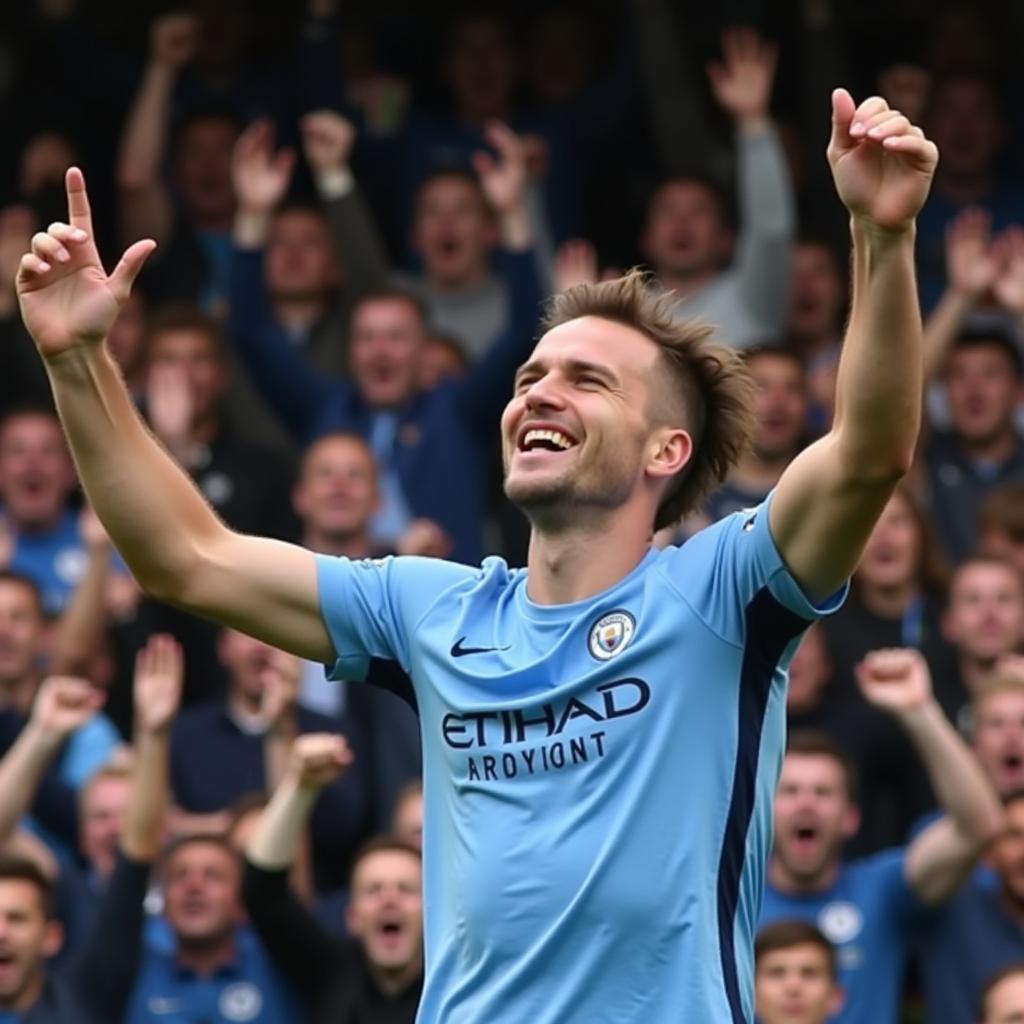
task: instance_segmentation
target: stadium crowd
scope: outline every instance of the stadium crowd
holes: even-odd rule
[[[367,685],[328,683],[324,669],[155,601],[136,585],[80,493],[41,363],[19,317],[13,276],[33,233],[62,218],[62,175],[75,162],[89,173],[103,253],[145,236],[160,243],[108,341],[148,425],[229,525],[357,560],[399,554],[477,562],[493,552],[523,562],[527,524],[503,497],[496,427],[517,367],[529,353],[546,296],[638,263],[651,269],[651,287],[677,295],[679,317],[704,317],[743,354],[757,386],[757,438],[722,488],[656,542],[682,543],[701,526],[764,500],[793,456],[830,425],[847,298],[847,233],[823,157],[829,92],[838,83],[881,94],[927,128],[942,159],[918,228],[919,280],[926,339],[927,425],[915,467],[872,533],[843,609],[808,632],[790,671],[789,727],[756,961],[757,1015],[762,1024],[1005,1024],[1024,1020],[1024,165],[1004,40],[1024,31],[1017,6],[949,5],[902,29],[910,44],[861,50],[881,9],[806,0],[755,30],[657,0],[420,10],[415,4],[360,11],[334,0],[290,6],[199,3],[157,15],[83,0],[35,0],[0,30],[0,106],[6,141],[0,188],[0,1024],[190,1022],[413,1024],[423,973],[418,722],[400,670],[374,662]]]

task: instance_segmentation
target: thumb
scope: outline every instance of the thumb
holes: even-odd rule
[[[856,106],[852,97],[846,89],[838,88],[832,92],[832,134],[829,147],[844,150],[850,148],[854,141],[850,135],[850,129],[856,110]]]
[[[134,282],[148,258],[157,247],[157,243],[151,239],[144,239],[134,243],[125,251],[121,259],[108,279],[111,289],[119,303],[123,303],[127,300]]]

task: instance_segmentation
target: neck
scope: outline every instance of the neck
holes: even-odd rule
[[[913,579],[889,586],[869,584],[863,581],[858,581],[858,595],[867,609],[882,619],[900,619],[912,602],[918,595],[918,588]]]
[[[437,294],[456,294],[472,290],[481,287],[487,279],[489,272],[488,267],[484,264],[470,269],[463,275],[457,278],[446,278],[431,274],[428,268],[425,274],[425,279],[429,289]]]
[[[985,683],[995,669],[996,659],[977,658],[961,652],[958,661],[961,678],[968,695],[972,699],[978,696],[983,690]]]
[[[405,990],[421,975],[423,968],[422,962],[418,957],[408,963],[394,968],[382,968],[372,963],[369,964],[369,970],[375,984],[382,994],[391,997],[396,996]]]
[[[831,858],[816,875],[809,877],[796,875],[789,871],[777,856],[773,856],[769,862],[768,875],[770,883],[779,891],[787,895],[808,895],[826,891],[836,883],[841,869],[840,860]]]
[[[185,942],[179,938],[177,960],[179,965],[190,970],[200,977],[210,977],[220,968],[233,962],[236,955],[234,933],[203,940]]]
[[[289,333],[299,333],[307,331],[324,315],[327,305],[325,298],[321,295],[288,298],[275,298],[273,302],[273,313],[275,318],[285,329]]]
[[[351,535],[333,534],[328,531],[321,531],[309,526],[303,535],[302,546],[316,553],[349,558],[355,560],[373,557],[375,553],[368,533],[364,530]]]
[[[637,530],[624,514],[610,514],[588,524],[576,520],[571,525],[564,523],[556,529],[546,528],[535,523],[531,536],[528,558],[528,596],[535,602],[542,605],[566,604],[587,599],[615,585],[635,568],[645,556],[651,545],[650,532]]]
[[[29,1010],[36,1005],[42,993],[45,981],[45,967],[40,964],[21,990],[8,997],[0,997],[0,1011],[19,1013]]]
[[[698,268],[691,271],[682,271],[678,272],[662,271],[657,271],[657,279],[665,291],[675,292],[680,299],[697,292],[717,275],[715,268],[707,268]]]
[[[51,514],[42,518],[11,523],[15,534],[23,534],[29,536],[45,536],[58,528],[66,516],[68,509],[63,504],[55,508]]]
[[[1017,435],[1012,425],[992,436],[982,439],[969,439],[960,437],[959,443],[962,450],[970,459],[999,462],[1004,462],[1012,456],[1017,443]]]
[[[755,492],[768,492],[777,484],[792,457],[792,453],[778,457],[767,457],[748,451],[740,459],[730,476],[730,482],[744,490]]]
[[[954,205],[965,205],[978,203],[987,198],[993,187],[993,178],[991,174],[984,173],[959,177],[949,174],[940,172],[936,177],[935,190],[942,198]]]

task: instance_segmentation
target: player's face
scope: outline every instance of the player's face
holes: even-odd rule
[[[800,366],[792,359],[766,353],[749,359],[748,365],[751,376],[756,386],[754,406],[758,429],[754,439],[754,450],[763,459],[778,459],[791,457],[798,449],[807,414],[807,392],[805,376]]]
[[[18,529],[44,529],[54,526],[66,508],[66,503],[75,481],[74,469],[58,422],[48,415],[25,414],[11,417],[0,432],[0,497],[6,514]]]
[[[984,1018],[979,1024],[1024,1024],[1024,973],[1015,973],[999,982],[990,992],[986,1001]]]
[[[318,532],[337,537],[357,536],[367,528],[379,501],[373,456],[365,444],[353,438],[328,437],[313,445],[305,456],[300,480],[295,492],[295,508],[305,525]]]
[[[949,359],[946,376],[951,416],[956,432],[967,440],[976,443],[988,442],[1012,427],[1013,412],[1021,394],[1021,383],[1014,370],[1009,355],[998,346],[978,344],[953,352]]]
[[[974,726],[973,749],[979,761],[1000,794],[1004,795],[1024,787],[1024,692],[1006,690],[993,693],[985,698],[978,708]]]
[[[907,500],[899,494],[893,496],[885,507],[869,537],[856,571],[859,582],[877,588],[891,588],[905,586],[914,578],[920,558],[922,541],[917,522]]]
[[[804,243],[796,247],[793,259],[793,275],[787,331],[796,339],[810,341],[833,337],[838,333],[844,296],[842,281],[834,255],[825,246],[815,243]]]
[[[662,186],[652,201],[642,244],[644,254],[658,274],[668,275],[709,273],[715,271],[727,259],[731,245],[731,236],[723,223],[718,198],[704,185],[698,182],[675,181]]]
[[[234,145],[237,137],[237,128],[232,122],[219,118],[199,119],[189,125],[180,137],[175,162],[176,181],[186,209],[190,216],[201,224],[224,221],[231,216],[235,202],[231,172],[231,163]]]
[[[193,407],[192,418],[193,423],[203,423],[215,414],[219,401],[227,386],[227,371],[219,357],[215,342],[203,330],[183,329],[174,329],[161,332],[152,339],[149,355],[149,364],[151,369],[161,366],[173,367],[183,374]]]
[[[14,682],[25,678],[35,669],[42,652],[45,624],[33,593],[28,587],[17,581],[0,581],[0,682]]]
[[[849,800],[842,766],[831,756],[814,754],[789,754],[785,757],[775,801],[775,838],[774,853],[789,874],[798,879],[814,880],[840,857],[842,843],[856,828],[856,816]]]
[[[80,845],[83,853],[98,877],[105,879],[113,872],[118,844],[122,831],[125,812],[133,789],[133,783],[128,778],[112,777],[100,777],[90,784],[83,801],[80,825]]]
[[[422,881],[420,860],[407,852],[396,850],[381,850],[367,855],[357,866],[353,880],[350,906],[347,913],[348,930],[359,940],[371,964],[380,969],[397,971],[422,959]]]
[[[756,1006],[758,1020],[763,1024],[824,1024],[828,1017],[839,1009],[840,994],[830,974],[828,956],[818,945],[808,943],[784,949],[773,950],[762,955],[758,963],[756,973]]]
[[[414,242],[423,259],[428,278],[445,286],[457,287],[478,277],[486,268],[487,255],[496,238],[494,223],[479,188],[464,177],[437,177],[424,185],[418,197],[414,230]]]
[[[0,879],[0,1010],[17,1005],[21,996],[38,982],[46,958],[56,953],[60,945],[60,933],[58,927],[46,918],[38,889],[29,881],[18,879]]]
[[[214,843],[192,842],[176,851],[167,865],[165,875],[165,914],[179,940],[186,943],[210,942],[222,939],[231,933],[241,918],[239,887],[240,883],[239,863],[234,854]]]
[[[323,218],[308,210],[287,210],[275,217],[266,249],[266,277],[268,289],[276,300],[320,300],[340,282],[340,271],[327,224]]]
[[[616,509],[631,497],[644,477],[644,449],[650,435],[648,416],[649,393],[658,355],[656,346],[629,327],[593,317],[584,317],[553,328],[540,340],[528,362],[518,372],[514,395],[503,414],[502,429],[506,495],[533,517],[540,515],[572,516],[575,511]]]
[[[1024,638],[1024,586],[1014,568],[997,564],[968,563],[958,571],[951,586],[949,607],[945,620],[946,637],[969,657],[984,662],[991,662],[1001,655],[1014,651]]]
[[[226,628],[221,633],[218,642],[218,656],[228,673],[230,687],[250,701],[258,701],[263,694],[265,673],[272,664],[274,648],[260,640],[237,631]]]
[[[367,300],[359,304],[353,316],[349,341],[352,371],[361,392],[371,407],[392,408],[402,405],[416,392],[420,357],[425,341],[424,325],[415,307],[402,299]]]

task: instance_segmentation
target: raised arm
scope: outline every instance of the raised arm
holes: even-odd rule
[[[147,236],[163,243],[171,231],[173,215],[171,199],[162,178],[162,165],[166,152],[174,88],[181,69],[193,57],[199,42],[200,25],[195,15],[172,13],[156,19],[151,29],[150,56],[124,128],[117,166],[117,180],[121,234],[125,240]]]
[[[925,767],[929,779],[945,816],[917,836],[908,849],[905,867],[907,881],[923,903],[936,903],[948,898],[966,876],[987,844],[999,833],[1004,818],[1000,801],[982,768],[944,714],[934,697],[927,663],[919,652],[912,649],[872,651],[856,670],[861,691],[869,702],[893,716],[910,738]]]
[[[911,466],[920,424],[922,392],[922,332],[914,272],[914,220],[928,193],[937,160],[937,148],[920,131],[876,96],[856,107],[845,89],[833,95],[833,132],[828,154],[839,196],[850,212],[853,241],[853,295],[851,313],[838,371],[835,418],[831,432],[795,458],[780,480],[770,509],[770,528],[789,569],[813,599],[829,596],[845,581],[856,566],[869,533],[897,483]]]
[[[72,167],[67,176],[70,221],[33,236],[32,251],[22,258],[17,281],[23,318],[45,362],[58,409],[85,491],[114,543],[142,587],[160,599],[267,640],[275,645],[321,661],[334,660],[333,648],[319,610],[315,558],[309,551],[280,542],[237,535],[222,523],[185,473],[177,466],[147,430],[103,341],[154,243],[146,239],[130,246],[110,276],[104,271],[94,242],[88,200],[81,171]]]

